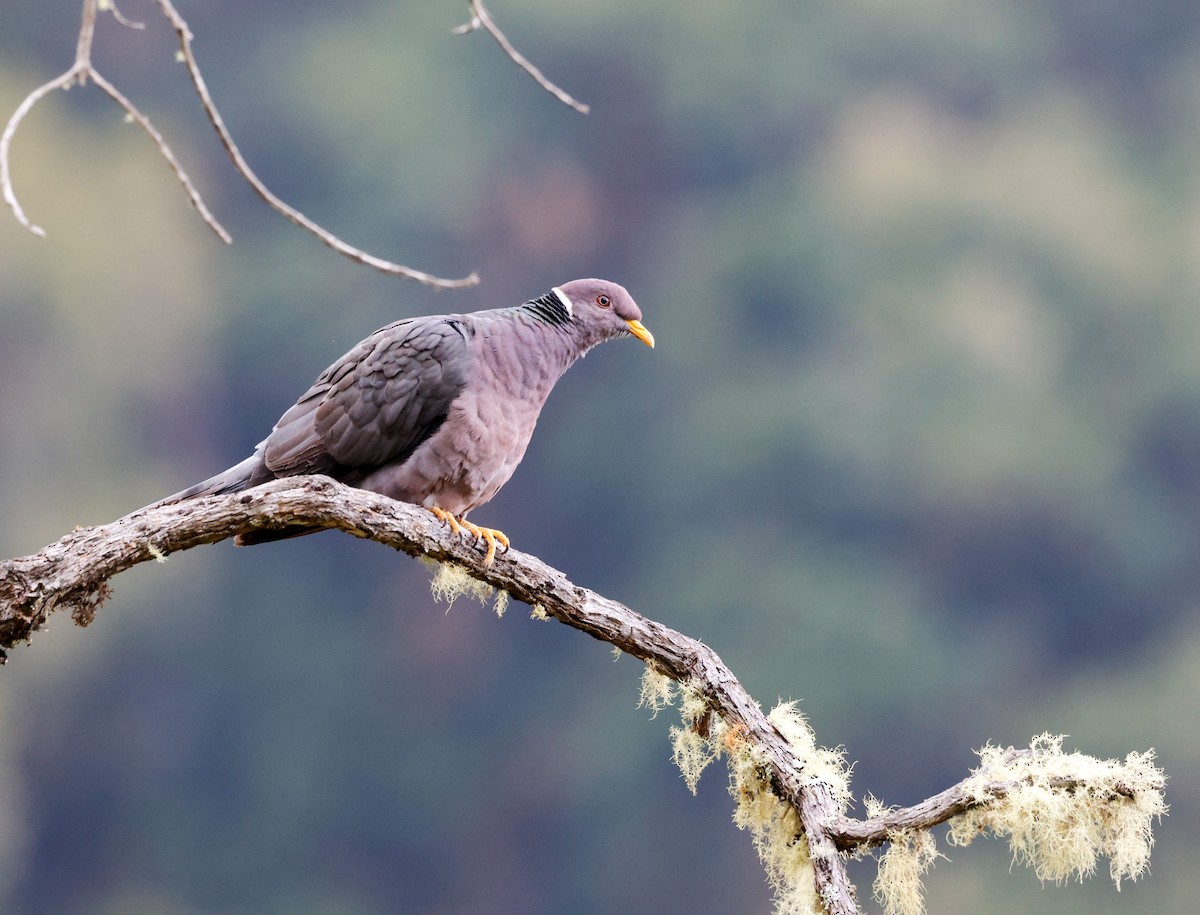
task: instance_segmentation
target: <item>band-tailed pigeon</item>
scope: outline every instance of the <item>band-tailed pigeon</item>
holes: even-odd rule
[[[574,362],[596,344],[631,334],[653,348],[655,339],[640,321],[641,311],[623,286],[599,279],[579,279],[518,306],[464,314],[404,319],[377,330],[326,369],[245,461],[158,504],[168,504],[203,495],[237,492],[276,478],[309,473],[322,473],[347,484],[426,507],[452,527],[487,542],[486,564],[494,559],[497,541],[507,548],[509,540],[502,532],[466,521],[467,513],[491,499],[508,480],[525,453],[541,409],[556,382]],[[239,544],[257,543],[311,532],[319,528],[246,531],[236,539]]]

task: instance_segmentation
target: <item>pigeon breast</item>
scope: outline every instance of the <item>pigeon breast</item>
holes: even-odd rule
[[[443,422],[402,461],[371,472],[356,484],[363,488],[431,508],[436,507],[461,515],[490,500],[512,475],[524,455],[541,410],[554,385],[577,357],[577,348],[567,334],[507,309],[466,316],[470,356],[466,382],[450,403]]]

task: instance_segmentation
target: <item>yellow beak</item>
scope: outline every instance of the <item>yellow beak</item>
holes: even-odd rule
[[[655,344],[655,340],[653,335],[639,320],[628,320],[627,323],[632,334],[648,346],[654,348]]]

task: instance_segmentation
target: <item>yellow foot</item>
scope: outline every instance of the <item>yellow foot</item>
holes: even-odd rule
[[[436,507],[428,509],[438,518],[449,525],[454,533],[458,534],[462,534],[462,527],[457,519],[452,513]]]
[[[458,518],[451,513],[442,509],[434,507],[429,510],[437,517],[448,524],[454,533],[459,534],[468,533],[479,539],[483,539],[487,544],[487,551],[484,561],[484,565],[490,565],[495,557],[498,543],[508,550],[510,546],[509,538],[502,532],[498,530],[479,526],[462,518]]]

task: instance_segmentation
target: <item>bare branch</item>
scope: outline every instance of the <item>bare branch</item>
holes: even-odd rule
[[[591,106],[577,100],[548,79],[537,67],[517,50],[496,24],[482,0],[469,0],[472,15],[469,21],[453,30],[453,34],[460,35],[476,31],[481,27],[490,33],[511,60],[540,86],[565,104],[582,114],[588,114]]]
[[[37,103],[55,89],[68,88],[74,83],[85,85],[90,79],[125,111],[128,118],[137,123],[152,140],[177,177],[193,205],[209,227],[226,243],[233,241],[226,229],[216,220],[166,141],[147,116],[95,69],[91,61],[91,51],[98,8],[110,12],[120,24],[140,30],[145,24],[127,20],[110,0],[83,0],[83,9],[74,65],[69,70],[31,92],[14,111],[0,137],[0,186],[5,200],[19,223],[35,235],[45,237],[45,230],[29,220],[17,198],[11,176],[10,151],[12,140],[24,118]],[[392,274],[415,280],[437,288],[459,288],[477,284],[480,278],[474,273],[460,279],[445,279],[373,256],[344,242],[274,195],[250,168],[236,145],[211,97],[191,49],[192,36],[188,26],[169,0],[158,0],[159,6],[179,37],[180,56],[199,95],[204,109],[236,169],[266,203],[294,223],[314,235],[330,248],[358,263]]]
[[[114,0],[100,0],[100,8],[109,11],[115,20],[123,26],[132,30],[144,30],[146,26],[144,22],[130,20],[121,13]]]
[[[69,87],[81,72],[80,66],[76,65],[64,73],[32,91],[22,102],[13,113],[0,137],[0,185],[3,189],[4,198],[19,223],[38,237],[45,237],[45,230],[28,219],[16,195],[12,181],[10,163],[10,148],[12,140],[21,122],[37,102],[54,90]]]
[[[91,47],[94,37],[97,9],[97,0],[83,0],[82,14],[80,31],[77,39],[76,58],[75,62],[77,67],[91,71]],[[86,79],[81,77],[81,85]]]
[[[235,168],[264,202],[295,224],[314,235],[327,246],[354,261],[381,271],[411,279],[438,288],[460,288],[476,285],[480,280],[474,271],[467,277],[456,279],[445,279],[376,257],[350,245],[326,230],[272,193],[246,162],[212,99],[192,50],[193,37],[188,25],[169,0],[157,0],[159,7],[176,32],[180,43],[180,57],[200,98],[202,106]]]
[[[232,244],[232,238],[228,232],[211,213],[200,195],[162,135],[147,117],[97,71],[91,69],[91,80],[104,92],[126,111],[128,117],[142,128],[157,146],[160,153],[171,167],[190,200],[203,219],[222,241],[228,244]]]
[[[15,110],[0,137],[0,181],[5,199],[18,222],[36,236],[45,237],[45,231],[28,219],[16,196],[11,177],[10,160],[10,149],[12,140],[20,124],[31,109],[44,97],[54,90],[61,88],[67,89],[75,80],[84,85],[91,70],[90,51],[94,32],[97,9],[96,0],[83,0],[80,30],[78,35],[75,62],[69,70],[32,91]]]
[[[45,237],[45,230],[30,222],[17,199],[11,178],[10,159],[11,142],[21,122],[37,102],[56,89],[67,89],[74,81],[84,86],[90,79],[121,107],[130,119],[138,123],[156,145],[160,153],[170,166],[194,206],[211,229],[226,243],[232,242],[229,234],[209,211],[190,179],[161,134],[146,116],[96,70],[91,61],[91,48],[94,36],[98,0],[84,0],[81,26],[77,42],[75,63],[70,70],[34,90],[18,107],[10,118],[0,139],[0,181],[5,199],[20,224],[39,237]],[[125,20],[109,0],[104,5],[122,25],[132,28],[144,28],[142,24]]]

